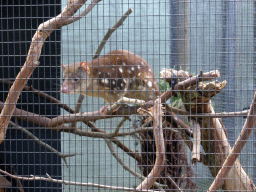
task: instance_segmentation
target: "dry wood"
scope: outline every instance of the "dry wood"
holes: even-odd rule
[[[250,107],[250,108],[246,121],[242,130],[240,134],[235,143],[235,144],[230,153],[223,164],[221,169],[219,171],[214,181],[208,191],[214,191],[219,189],[222,185],[224,181],[226,181],[227,176],[228,176],[228,180],[233,180],[232,176],[234,177],[236,176],[232,174],[229,174],[232,168],[233,170],[235,166],[233,166],[241,152],[249,137],[252,131],[256,124],[256,120],[255,116],[256,110],[256,91],[254,97],[254,98]],[[248,183],[241,183],[243,184],[245,189],[242,190],[256,190],[255,186],[252,181],[248,177],[247,180]]]
[[[176,84],[174,87],[174,89],[170,89],[166,91],[166,92],[161,95],[161,102],[164,103],[174,95],[178,96],[177,95],[177,93],[180,91],[185,90],[189,87],[195,85],[196,85],[197,82],[205,81],[209,81],[213,79],[215,79],[220,76],[220,74],[218,70],[213,70],[215,71],[209,71],[211,72],[204,73],[200,76],[194,76]]]
[[[197,121],[200,125],[202,127],[201,131],[202,139],[202,146],[210,161],[209,169],[213,176],[215,177],[217,174],[224,161],[230,152],[231,148],[227,138],[225,129],[222,125],[220,118],[211,118],[203,117],[201,118],[197,117]],[[235,166],[232,167],[228,177],[233,179],[225,180],[224,185],[223,183],[222,188],[228,191],[232,191],[236,190],[240,191],[245,190],[254,190],[254,185],[249,177],[237,159]],[[188,93],[184,92],[184,94],[189,94],[183,97],[187,99],[184,101],[186,110],[195,113],[210,113],[214,114],[215,113],[209,101],[213,94],[206,94],[200,95],[196,89],[193,93],[189,92]],[[222,86],[226,84],[216,83],[216,90],[220,91],[224,86]],[[188,103],[188,99],[190,103]]]
[[[12,186],[10,182],[2,175],[0,173],[0,191],[2,188],[4,192],[5,190],[3,189],[7,188],[10,188]]]
[[[14,112],[16,105],[18,99],[20,95],[23,88],[32,74],[34,70],[39,64],[39,60],[44,42],[54,30],[61,28],[63,26],[74,22],[74,19],[70,19],[84,4],[87,0],[68,0],[67,6],[64,9],[61,14],[39,25],[37,30],[32,39],[32,40],[26,61],[21,70],[17,76],[12,86],[9,91],[9,93],[5,102],[4,108],[0,115],[0,145],[4,141],[8,125],[11,118]],[[92,6],[90,6],[89,10],[91,10]]]
[[[171,90],[161,97],[164,101],[177,90],[183,89],[188,91],[181,91],[183,101],[186,110],[193,114],[201,114],[201,116],[195,116],[196,120],[201,125],[202,145],[204,150],[207,155],[207,159],[209,160],[209,168],[213,176],[215,177],[220,169],[220,168],[229,154],[231,150],[230,145],[228,141],[225,129],[219,118],[214,118],[215,113],[211,105],[210,100],[214,95],[222,90],[226,86],[226,81],[220,82],[220,83],[216,81],[205,84],[199,83],[196,87],[196,82],[204,79],[200,77],[207,77],[202,72],[198,81],[195,77],[189,78],[182,82],[178,83],[175,87],[175,91],[171,93]],[[229,173],[227,177],[231,178],[224,181],[222,188],[228,191],[244,191],[242,190],[252,191],[256,189],[252,181],[243,168],[238,160],[236,160],[235,165],[231,167],[231,171]],[[215,72],[208,74],[209,80],[214,79],[220,75],[216,70]],[[193,115],[191,118],[194,119]],[[210,115],[207,117],[208,113]]]
[[[192,157],[191,162],[192,160],[192,164],[196,164],[196,162],[200,162],[201,161],[200,156],[201,139],[200,125],[194,120],[191,120],[191,126],[193,129],[193,142]]]
[[[153,120],[154,134],[156,150],[156,157],[155,164],[153,168],[147,177],[142,183],[137,186],[136,190],[149,189],[151,188],[153,184],[158,178],[164,168],[165,160],[165,147],[163,134],[162,125],[162,115],[163,115],[161,107],[161,102],[159,97],[158,99],[156,99],[153,109]]]
[[[36,90],[38,89],[33,88],[33,86],[25,86],[22,90],[22,91],[26,91],[31,92],[39,97],[40,97],[49,101],[50,102],[55,103],[60,107],[71,113],[75,113],[75,110],[69,107],[68,105],[64,104],[59,100],[42,91]],[[3,83],[5,85],[11,86],[13,85],[13,81],[9,81],[5,79],[0,79],[0,83]]]
[[[32,175],[29,177],[20,176],[14,175],[0,169],[0,173],[1,173],[15,179],[30,181],[46,181],[56,183],[60,183],[66,185],[71,185],[82,186],[100,188],[112,190],[130,191],[147,192],[155,192],[159,190],[146,190],[140,189],[142,190],[137,190],[133,188],[124,187],[114,186],[103,185],[89,182],[88,183],[84,183],[75,181],[71,181],[56,179],[52,178],[49,174],[46,174],[46,177],[36,176]]]
[[[213,176],[216,176],[217,174],[231,150],[231,147],[228,141],[226,131],[221,122],[221,119],[217,118],[215,119],[211,119],[210,122],[210,127],[205,133],[204,138],[208,138],[210,137],[205,135],[208,134],[212,134],[211,139],[209,139],[209,144],[210,146],[214,146],[215,150],[211,149],[210,149],[209,153],[211,163],[216,162],[212,165],[215,165],[215,167],[210,168],[210,172],[211,171]],[[228,178],[232,178],[230,179],[224,180],[224,184],[222,185],[222,189],[226,189],[228,191],[253,191],[255,190],[255,186],[250,178],[240,163],[241,162],[237,159],[234,166],[232,166],[230,171],[228,175]],[[209,102],[209,112],[213,114],[215,112],[213,108]],[[209,146],[203,144],[204,148],[207,147],[209,148]],[[215,160],[211,159],[215,157]],[[210,133],[206,132],[210,131]],[[204,122],[207,123],[207,121]],[[207,142],[204,143],[207,144]],[[213,128],[215,129],[210,129]]]
[[[145,177],[142,175],[136,172],[132,169],[125,163],[124,162],[118,155],[118,153],[116,152],[114,147],[111,141],[111,139],[105,139],[107,145],[111,153],[116,159],[122,167],[133,175],[140,179],[145,180]],[[152,184],[154,185],[154,186],[163,191],[163,190],[159,183],[156,182]]]

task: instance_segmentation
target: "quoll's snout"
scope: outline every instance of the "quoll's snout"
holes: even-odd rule
[[[68,93],[68,88],[66,87],[61,87],[60,92],[64,93]]]

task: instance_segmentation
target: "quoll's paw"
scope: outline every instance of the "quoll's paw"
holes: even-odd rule
[[[100,109],[100,113],[105,114],[103,115],[108,115],[117,111],[120,107],[119,105],[117,108],[116,108],[111,110],[111,105],[110,107],[110,105],[106,105],[108,106],[105,106]],[[110,113],[110,109],[111,111]]]
[[[107,112],[111,109],[110,105],[106,105],[108,106],[104,106],[100,109],[100,113],[105,114],[103,115],[107,115]]]

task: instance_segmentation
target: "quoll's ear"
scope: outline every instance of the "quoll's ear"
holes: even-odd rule
[[[86,64],[86,62],[81,62],[80,67],[81,65],[81,68],[87,72],[87,74],[91,75],[89,74],[91,74],[91,70]]]
[[[80,65],[82,67],[86,67],[87,66],[85,62],[81,62]]]

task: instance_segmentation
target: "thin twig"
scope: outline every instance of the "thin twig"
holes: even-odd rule
[[[139,154],[133,151],[123,143],[116,138],[114,137],[112,137],[111,140],[115,145],[116,143],[116,145],[130,156],[133,158],[139,163],[141,162],[141,158]],[[102,133],[107,134],[106,132],[96,127],[96,125],[92,123],[88,124],[90,125],[90,127],[94,132],[98,132]],[[106,138],[105,136],[104,139]]]
[[[142,179],[142,180],[146,178],[142,175],[137,173],[133,170],[126,164],[124,162],[118,155],[115,150],[112,144],[112,143],[111,139],[105,139],[107,145],[111,153],[116,159],[121,166],[122,164],[122,167],[133,175],[140,179]],[[162,191],[163,191],[163,189],[159,183],[155,182],[153,185]]]
[[[31,175],[30,177],[18,176],[13,175],[7,172],[0,169],[0,171],[1,173],[6,175],[12,178],[17,179],[29,181],[35,181],[37,180],[46,181],[54,183],[60,183],[66,185],[73,185],[78,186],[93,187],[100,188],[112,190],[132,191],[145,192],[150,192],[159,191],[157,190],[137,190],[133,188],[124,187],[112,186],[98,184],[87,182],[89,183],[85,183],[70,181],[57,179],[53,179],[52,177],[47,174],[45,175],[48,177],[43,177]]]
[[[166,179],[171,183],[172,183],[172,184],[179,192],[183,192],[177,184],[172,178],[170,174],[168,172],[167,175]]]
[[[116,137],[118,134],[120,129],[124,123],[125,121],[129,119],[131,122],[131,119],[129,118],[123,118],[119,123],[114,133],[114,137]]]
[[[49,101],[50,102],[55,103],[60,107],[71,113],[75,113],[75,110],[71,108],[67,105],[63,103],[59,100],[42,91],[36,90],[38,89],[33,88],[33,86],[25,86],[22,91],[27,91],[31,92],[39,97],[43,98]],[[0,83],[2,83],[6,85],[11,86],[13,85],[13,81],[11,81],[4,79],[0,79]]]
[[[27,83],[28,80],[32,74],[34,70],[39,64],[39,60],[41,53],[41,51],[45,41],[53,31],[60,28],[65,25],[69,24],[66,18],[74,15],[80,8],[84,4],[86,0],[75,0],[73,1],[69,0],[66,7],[64,9],[61,14],[45,22],[40,24],[37,30],[32,39],[32,40],[26,61],[21,69],[9,91],[8,95],[6,99],[4,107],[0,115],[0,144],[4,141],[9,122],[13,114],[16,107],[17,100],[18,100],[20,95],[23,88]]]
[[[70,154],[63,154],[55,149],[53,147],[42,141],[30,132],[24,128],[15,123],[11,121],[10,120],[10,125],[23,132],[26,134],[36,142],[40,145],[46,148],[56,154],[63,159],[66,165],[68,166],[68,164],[66,160],[67,157],[71,157],[76,155],[76,153]]]
[[[248,110],[235,112],[225,112],[210,114],[212,113],[190,113],[184,110],[173,107],[169,105],[165,104],[165,107],[167,111],[175,113],[180,116],[191,117],[196,117],[200,118],[203,117],[218,118],[241,117],[247,116],[248,112]]]
[[[82,105],[83,100],[85,97],[82,93],[81,95],[80,93],[79,98],[76,104],[74,113],[79,113],[80,110]],[[71,127],[76,127],[76,122],[72,122],[71,125]],[[86,124],[88,125],[87,122]]]
[[[103,48],[108,40],[112,34],[113,33],[117,30],[116,29],[120,27],[128,16],[134,11],[132,10],[134,9],[130,8],[115,25],[111,28],[109,28],[103,39],[100,44],[97,50],[94,55],[93,59],[96,59],[100,54]]]

